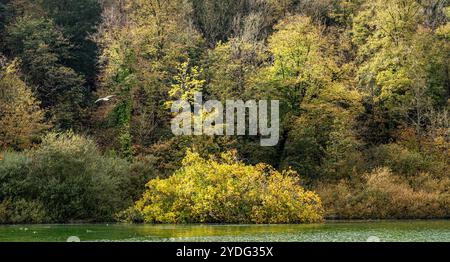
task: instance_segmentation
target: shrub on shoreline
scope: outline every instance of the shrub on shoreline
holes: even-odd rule
[[[323,185],[318,187],[317,190],[323,201],[326,212],[326,217],[337,219],[419,219],[446,218],[450,217],[450,210],[448,207],[450,203],[450,196],[446,190],[450,184],[450,179],[445,179],[437,181],[428,174],[421,174],[417,179],[421,181],[413,181],[410,183],[393,174],[388,168],[379,168],[370,173],[363,176],[359,182],[353,183],[349,181],[343,180],[339,183],[334,185]]]
[[[254,166],[246,165],[236,160],[235,154],[231,153],[223,154],[220,159],[205,159],[196,153],[188,152],[182,164],[182,168],[166,179],[153,179],[147,185],[147,190],[136,204],[136,209],[142,216],[146,223],[265,223],[273,224],[278,223],[307,223],[318,222],[322,220],[322,207],[320,199],[315,193],[304,189],[299,184],[298,175],[291,171],[279,172],[267,165],[261,164]]]
[[[149,177],[142,177],[145,170],[138,165],[119,158],[103,155],[98,149],[94,142],[84,137],[70,133],[63,134],[50,134],[46,136],[40,146],[27,152],[4,152],[4,158],[0,163],[0,223],[40,223],[44,222],[57,223],[64,223],[74,221],[114,221],[114,214],[132,205],[135,200],[138,191],[142,192],[144,189],[143,185]],[[142,191],[138,188],[142,183]]]

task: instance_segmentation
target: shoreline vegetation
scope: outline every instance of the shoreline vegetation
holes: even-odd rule
[[[0,6],[0,224],[27,224],[84,222],[171,223],[248,223],[263,224],[316,223],[330,219],[450,219],[450,9],[448,0],[232,0],[167,0],[163,6],[156,0],[1,0]],[[203,100],[280,100],[280,142],[274,147],[261,147],[259,136],[174,136],[169,125],[174,116],[170,111],[170,104],[180,99],[192,101],[196,93],[203,93]]]
[[[312,191],[305,190],[302,186],[301,176],[291,169],[280,172],[270,166],[263,164],[252,166],[239,161],[237,151],[231,151],[219,157],[203,158],[197,153],[188,151],[178,171],[166,178],[156,177],[154,168],[147,162],[128,161],[115,156],[102,154],[93,141],[72,133],[46,135],[38,148],[23,152],[3,152],[0,167],[0,193],[9,196],[0,203],[0,224],[51,223],[66,223],[71,221],[143,223],[193,223],[268,224],[313,223],[332,219],[428,219],[449,218],[448,197],[445,192],[449,187],[440,180],[436,181],[425,175],[419,176],[418,190],[402,181],[387,168],[380,168],[361,176],[360,181],[356,185],[346,180],[333,184],[310,186]]]

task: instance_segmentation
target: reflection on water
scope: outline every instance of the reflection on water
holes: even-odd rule
[[[350,222],[329,222],[322,224],[294,225],[135,225],[111,224],[57,225],[26,225],[0,226],[0,241],[66,241],[72,237],[77,237],[82,241],[170,241],[218,241],[222,242],[233,241],[253,242],[266,241],[274,242],[279,241],[340,241],[357,241],[361,242],[370,241],[441,241],[450,242],[450,220],[441,220],[439,221],[394,221]]]

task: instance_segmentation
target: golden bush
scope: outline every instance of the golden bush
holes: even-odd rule
[[[255,166],[247,165],[237,160],[235,152],[223,154],[220,159],[205,159],[196,153],[188,152],[182,163],[182,168],[166,179],[153,179],[147,185],[147,189],[142,198],[136,204],[136,208],[141,214],[147,223],[297,223],[317,222],[322,220],[322,211],[321,200],[315,193],[303,189],[299,184],[298,175],[291,170],[280,172],[265,164],[259,164]]]

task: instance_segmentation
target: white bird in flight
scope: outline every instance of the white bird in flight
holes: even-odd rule
[[[113,95],[109,95],[109,96],[102,98],[99,99],[94,102],[96,103],[103,102],[107,102],[111,100],[111,98],[116,97]]]

